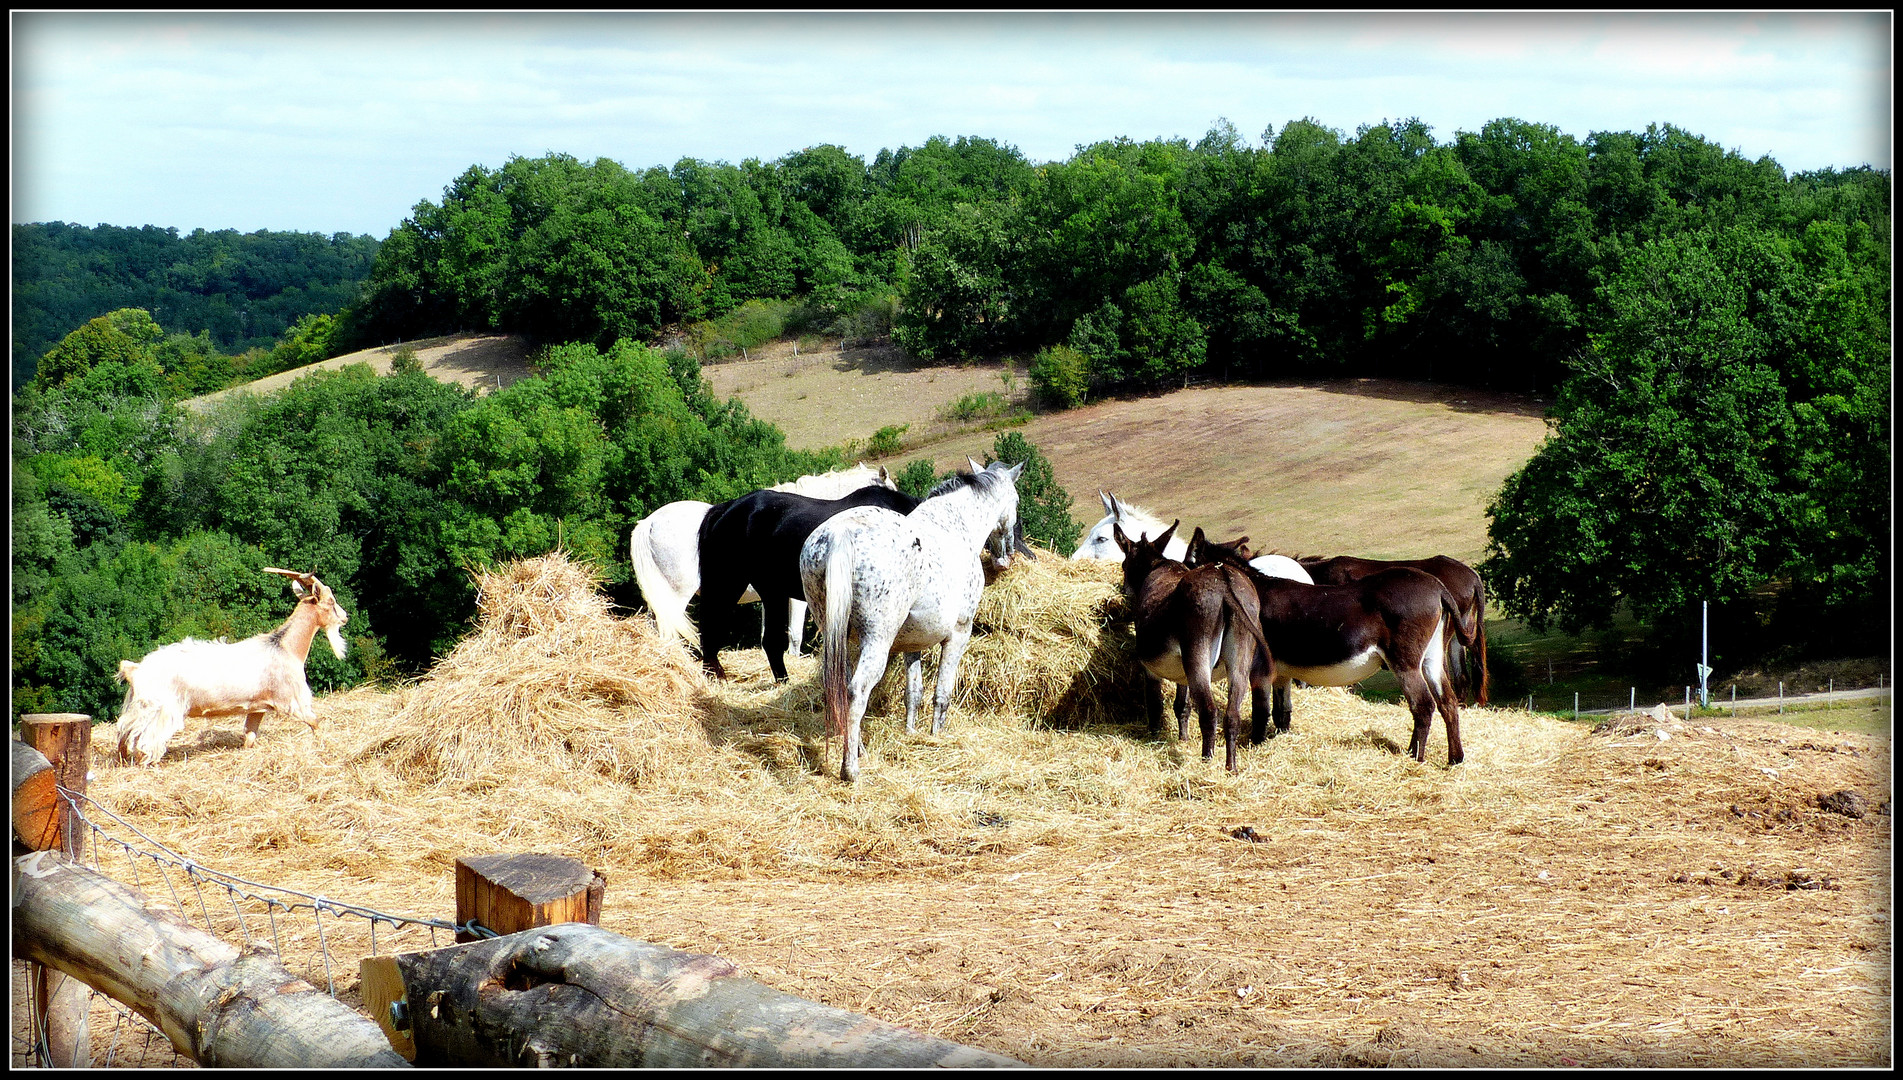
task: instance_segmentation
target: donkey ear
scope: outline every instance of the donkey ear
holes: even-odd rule
[[[1113,522],[1111,535],[1118,546],[1127,556],[1133,549],[1133,543],[1124,533],[1119,524]]]
[[[1171,526],[1160,535],[1151,541],[1159,551],[1165,549],[1180,523],[1180,519],[1173,521]]]

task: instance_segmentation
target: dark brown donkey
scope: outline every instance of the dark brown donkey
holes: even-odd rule
[[[1449,635],[1447,641],[1449,674],[1463,701],[1471,694],[1475,704],[1489,705],[1489,687],[1484,623],[1485,591],[1479,575],[1466,564],[1447,556],[1416,560],[1383,561],[1346,556],[1331,557],[1302,557],[1297,560],[1318,585],[1344,585],[1384,570],[1399,567],[1420,569],[1439,579],[1455,597],[1464,619],[1471,613],[1476,627],[1476,639],[1470,649]],[[1469,652],[1472,657],[1471,665],[1466,657]]]
[[[1187,686],[1199,714],[1204,760],[1213,757],[1215,710],[1211,671],[1219,657],[1225,663],[1229,688],[1224,727],[1226,769],[1237,773],[1243,688],[1264,685],[1273,673],[1272,655],[1263,636],[1255,594],[1245,573],[1225,564],[1190,568],[1161,554],[1176,529],[1175,523],[1158,538],[1132,541],[1113,525],[1113,537],[1123,552],[1123,589],[1135,622],[1137,657],[1144,671],[1146,704],[1152,735],[1161,735],[1163,711],[1161,679]],[[1187,738],[1186,718],[1179,716],[1178,737]]]
[[[1473,643],[1474,620],[1461,614],[1455,597],[1436,577],[1418,569],[1402,567],[1382,571],[1346,585],[1307,585],[1246,570],[1257,594],[1263,635],[1274,658],[1275,724],[1278,733],[1289,730],[1288,681],[1295,678],[1314,686],[1351,686],[1385,667],[1395,672],[1414,722],[1409,754],[1423,762],[1434,713],[1440,711],[1447,731],[1449,765],[1463,761],[1457,697],[1450,692],[1443,666],[1444,647],[1443,624],[1450,621],[1463,645]],[[1198,529],[1190,544],[1188,558],[1200,565],[1219,563],[1247,569],[1247,558],[1234,548],[1209,542]],[[1264,693],[1252,687],[1252,742],[1267,739]]]

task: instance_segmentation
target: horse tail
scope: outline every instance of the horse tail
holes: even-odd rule
[[[698,587],[698,547],[692,551],[694,585],[677,593],[662,571],[654,556],[652,514],[635,525],[630,542],[630,558],[638,586],[655,619],[657,628],[663,637],[676,637],[697,651],[700,645],[698,632],[686,616],[687,603]]]
[[[829,737],[846,738],[849,716],[849,676],[847,639],[853,597],[851,536],[848,530],[837,530],[830,533],[831,545],[824,568],[824,595],[822,665],[823,698]]]

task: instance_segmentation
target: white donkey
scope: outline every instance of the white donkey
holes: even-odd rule
[[[689,603],[700,589],[698,531],[711,503],[685,499],[662,506],[636,524],[630,538],[630,556],[638,586],[663,636],[674,636],[698,650],[699,634],[685,614]],[[838,499],[871,484],[898,490],[886,467],[875,468],[860,463],[850,468],[802,477],[770,488],[820,499]],[[803,638],[806,604],[796,598],[790,603],[789,632],[791,650],[798,654]],[[739,600],[742,604],[759,602],[759,595],[749,587]]]
[[[851,509],[831,517],[809,536],[800,554],[801,579],[808,602],[823,614],[823,693],[829,734],[844,738],[841,779],[850,782],[858,777],[862,721],[869,696],[882,677],[893,652],[904,652],[907,668],[906,729],[913,732],[922,688],[922,653],[934,644],[940,646],[932,731],[942,731],[985,581],[979,553],[988,545],[998,570],[1006,569],[1019,540],[1017,480],[1024,466],[995,462],[985,468],[970,460],[972,470],[939,483],[909,516],[876,506]]]
[[[1169,527],[1148,511],[1100,491],[1100,496],[1108,513],[1090,529],[1071,558],[1082,560],[1092,559],[1121,562],[1125,555],[1113,539],[1112,526],[1120,527],[1128,540],[1148,540],[1163,536]],[[1263,574],[1309,584],[1314,584],[1311,574],[1292,557],[1271,553],[1251,559],[1249,565]],[[1163,558],[1180,561],[1186,557],[1186,541],[1180,536],[1171,536],[1163,552]]]

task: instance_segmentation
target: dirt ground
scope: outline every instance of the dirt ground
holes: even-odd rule
[[[827,775],[828,754],[811,725],[767,722],[788,696],[811,695],[812,658],[793,658],[794,690],[771,685],[757,652],[731,654],[733,723],[714,736],[733,772],[705,791],[602,793],[581,777],[573,799],[617,799],[590,825],[551,822],[499,777],[458,798],[461,835],[446,847],[394,780],[365,773],[348,799],[323,790],[321,778],[364,768],[337,762],[394,707],[370,691],[319,701],[338,726],[321,741],[281,727],[254,753],[196,720],[157,773],[101,766],[94,788],[146,831],[208,865],[388,911],[443,917],[453,909],[453,857],[519,849],[559,852],[585,858],[609,880],[602,925],[622,934],[733,960],[747,976],[792,993],[1046,1066],[1499,1066],[1882,1067],[1891,1061],[1890,740],[1740,719],[1688,725],[1629,717],[1602,732],[1508,709],[1466,709],[1467,764],[1448,770],[1439,737],[1424,767],[1399,757],[1403,713],[1334,691],[1298,691],[1296,733],[1247,751],[1239,777],[1197,759],[1194,743],[1145,740],[1134,731],[1040,731],[963,715],[945,736],[912,736],[873,722],[866,778],[849,788]],[[828,814],[864,820],[864,830],[833,852],[798,851],[780,830]],[[343,997],[355,1003],[353,956],[369,951],[359,923],[326,919]],[[280,915],[293,970],[322,972],[309,927]],[[793,820],[758,818],[756,787],[801,802]],[[1819,796],[1857,791],[1863,818],[1823,808]],[[228,774],[232,799],[197,794]],[[269,816],[300,806],[298,825]]]
[[[459,334],[395,344],[355,352],[283,372],[244,385],[182,402],[186,407],[200,410],[229,395],[239,393],[268,393],[288,385],[296,379],[315,370],[333,370],[355,363],[367,363],[379,374],[389,374],[394,354],[405,346],[413,349],[426,372],[441,381],[474,388],[484,393],[506,386],[531,373],[523,340],[512,334]]]
[[[751,359],[731,359],[705,365],[702,370],[718,397],[739,397],[755,415],[779,425],[791,447],[813,449],[838,445],[849,439],[864,439],[886,425],[905,425],[903,438],[910,446],[945,435],[958,426],[938,419],[939,410],[966,395],[997,391],[1021,401],[1028,383],[1021,369],[997,362],[944,365],[920,364],[892,345],[843,346],[828,344],[797,351],[792,343],[776,342],[753,352]]]
[[[1441,553],[1472,562],[1485,553],[1485,508],[1507,476],[1523,465],[1546,435],[1542,401],[1523,395],[1468,391],[1449,401],[1442,387],[1391,380],[1345,379],[1269,386],[1202,386],[1151,397],[1121,398],[1039,416],[1017,429],[1051,460],[1057,481],[1073,498],[1073,516],[1086,527],[1103,515],[1099,490],[1225,538],[1246,534],[1257,549],[1306,554],[1350,553],[1375,558],[1418,558]],[[891,348],[792,353],[783,343],[769,357],[706,367],[717,394],[740,397],[755,414],[781,425],[795,447],[817,448],[867,436],[883,424],[910,424],[896,466],[927,456],[940,472],[964,465],[967,455],[984,461],[998,434],[936,421],[937,411],[964,394],[1005,390],[1007,369],[1015,400],[1025,401],[1029,378],[1002,365],[914,366]]]

